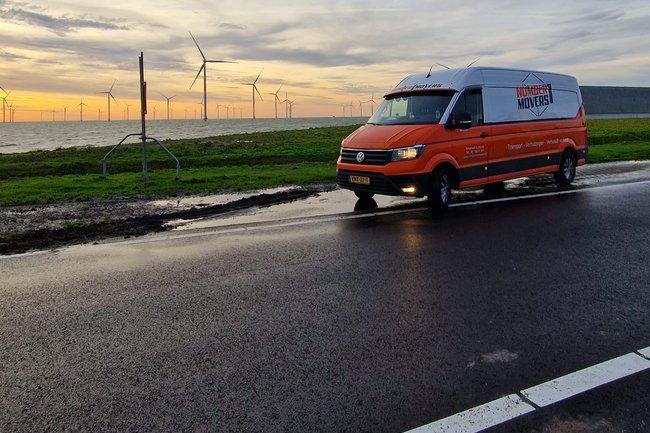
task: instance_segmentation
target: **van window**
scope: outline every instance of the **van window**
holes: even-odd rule
[[[404,93],[387,96],[367,123],[380,125],[411,124],[433,124],[438,123],[450,102],[454,93],[447,91],[440,91],[436,92],[428,92]]]
[[[462,112],[465,112],[469,114],[472,120],[472,126],[484,125],[483,112],[482,93],[481,89],[473,89],[471,90],[465,90],[459,97],[453,111],[454,114]]]

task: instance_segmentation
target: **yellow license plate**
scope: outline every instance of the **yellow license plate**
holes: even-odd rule
[[[370,185],[370,177],[364,176],[349,176],[349,181],[350,183],[366,185]]]

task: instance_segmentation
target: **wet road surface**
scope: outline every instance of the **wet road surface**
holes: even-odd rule
[[[583,368],[650,345],[650,269],[647,258],[650,254],[650,182],[580,190],[574,193],[452,208],[443,219],[432,219],[427,210],[418,209],[327,219],[301,219],[300,223],[194,230],[130,241],[73,247],[56,252],[3,258],[0,313],[0,425],[7,431],[261,431],[268,432],[343,431],[402,432]],[[599,407],[623,405],[608,421],[616,430],[641,431],[648,426],[648,371],[614,386],[558,407],[572,417],[571,405],[584,404],[598,423]],[[558,421],[544,411],[495,431],[524,431]]]

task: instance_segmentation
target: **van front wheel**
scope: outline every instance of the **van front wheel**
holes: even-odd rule
[[[448,207],[451,197],[451,174],[448,168],[443,166],[435,170],[431,176],[431,179],[429,188],[428,201],[431,208],[434,212],[442,212]]]
[[[364,191],[354,191],[354,193],[358,199],[363,200],[371,200],[374,195],[375,194],[370,192]]]
[[[558,171],[553,174],[557,183],[561,185],[568,185],[572,183],[575,177],[576,171],[576,159],[574,155],[570,150],[566,150],[562,155],[560,163],[560,167]]]

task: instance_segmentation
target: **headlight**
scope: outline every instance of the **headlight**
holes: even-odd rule
[[[392,152],[391,159],[392,162],[398,161],[411,160],[416,159],[422,155],[426,145],[420,144],[415,146],[403,148],[394,149]]]

